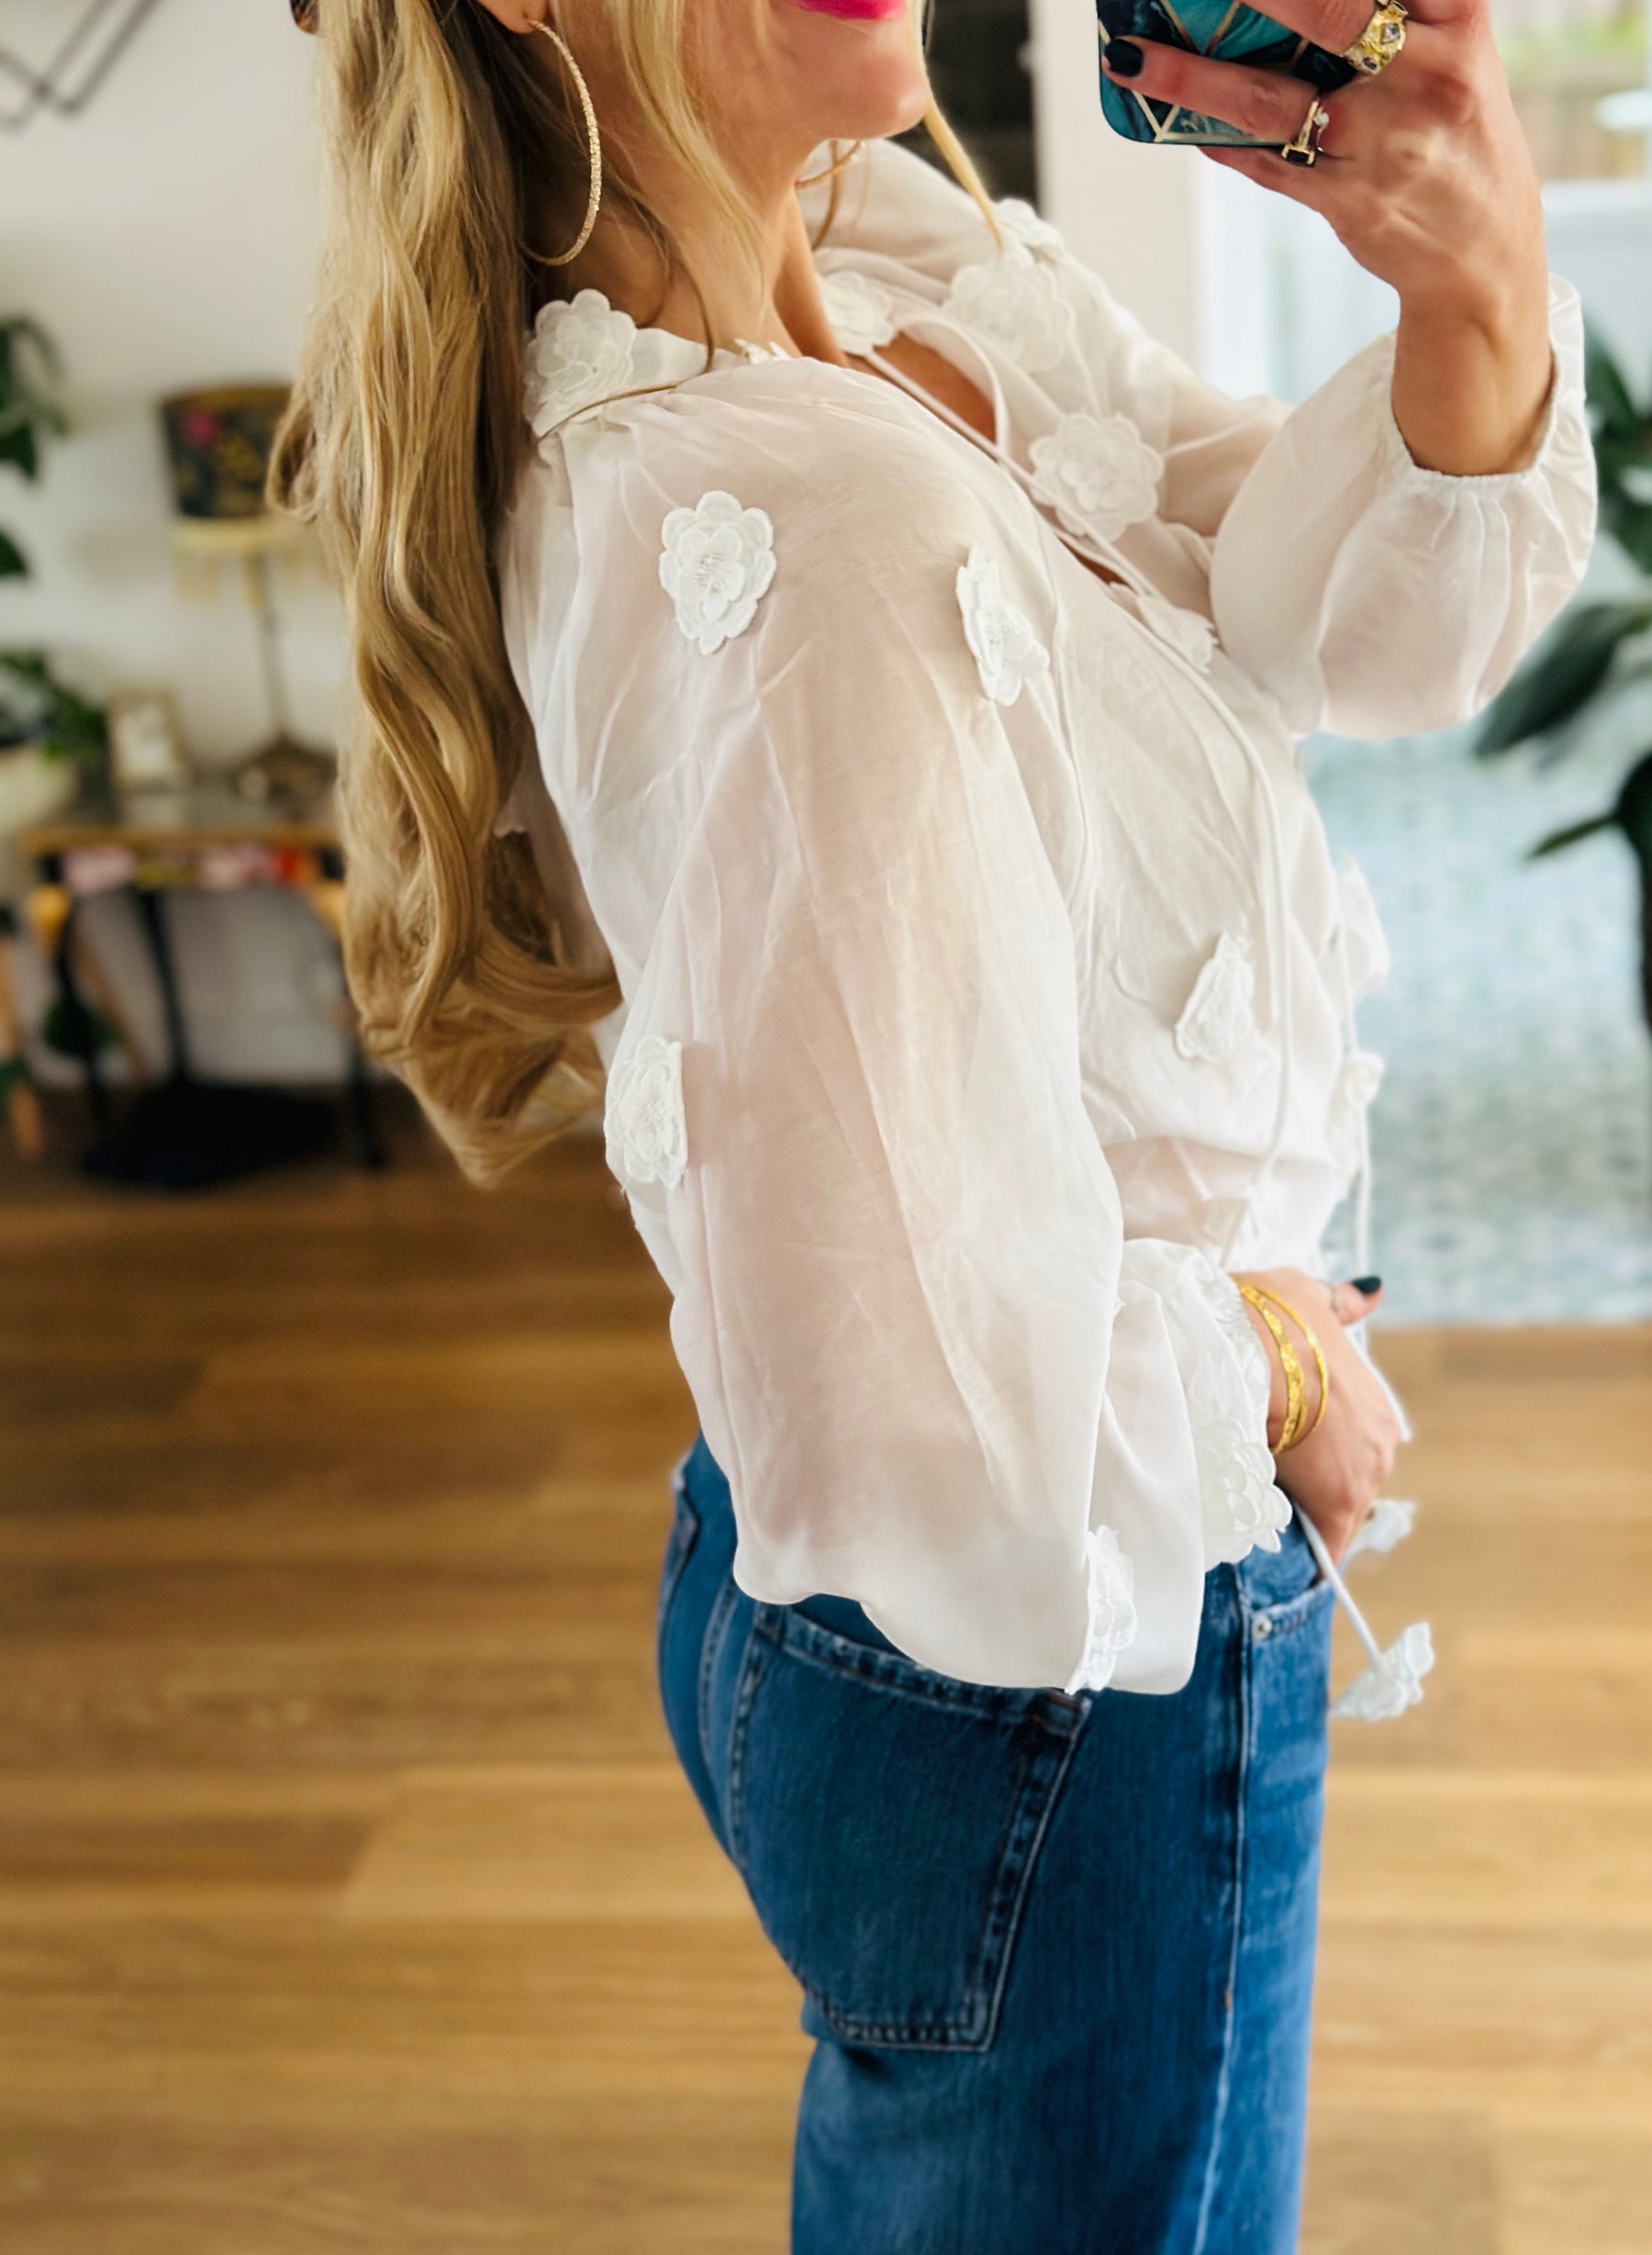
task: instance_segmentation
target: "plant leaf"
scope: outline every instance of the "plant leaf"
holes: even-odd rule
[[[27,577],[28,570],[27,561],[22,552],[9,536],[0,530],[0,578]]]
[[[1624,376],[1602,333],[1591,322],[1585,330],[1585,362],[1587,396],[1591,406],[1600,410],[1607,432],[1639,430],[1642,419]]]
[[[1485,713],[1475,749],[1482,757],[1506,751],[1556,727],[1580,710],[1602,687],[1624,642],[1652,626],[1652,599],[1591,603],[1572,608],[1495,699]]]
[[[1652,749],[1640,757],[1624,778],[1614,810],[1614,817],[1645,868],[1652,868]]]
[[[39,474],[39,450],[34,425],[25,422],[7,429],[0,429],[0,463],[6,463],[17,469],[27,481],[35,482]]]
[[[1526,858],[1534,862],[1562,851],[1592,836],[1617,826],[1617,814],[1615,809],[1550,833],[1529,850]]]
[[[39,322],[28,316],[13,316],[0,321],[0,348],[6,363],[15,362],[14,345],[20,341],[34,352],[49,380],[54,384],[61,381],[63,374],[61,358],[53,340]]]

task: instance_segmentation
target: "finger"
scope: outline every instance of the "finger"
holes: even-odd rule
[[[1293,140],[1301,129],[1315,98],[1313,87],[1291,77],[1218,61],[1163,43],[1112,39],[1102,51],[1102,63],[1109,75],[1133,94],[1219,120],[1260,141],[1282,145]],[[1326,153],[1335,153],[1334,124],[1323,136]],[[1345,92],[1337,98],[1339,106],[1350,98]]]
[[[1323,211],[1334,172],[1289,163],[1282,157],[1268,151],[1206,146],[1200,152],[1210,160],[1300,204]]]
[[[1355,43],[1364,31],[1376,6],[1376,0],[1270,0],[1266,13],[1271,21],[1305,37],[1314,44],[1334,54],[1341,54]]]
[[[1356,1280],[1339,1282],[1331,1289],[1332,1310],[1342,1325],[1348,1327],[1364,1320],[1380,1301],[1384,1290],[1380,1278],[1372,1277]]]

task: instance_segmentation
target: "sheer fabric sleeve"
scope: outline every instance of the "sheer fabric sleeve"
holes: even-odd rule
[[[1232,656],[1278,698],[1291,728],[1374,737],[1448,726],[1469,719],[1488,702],[1580,582],[1595,533],[1597,480],[1585,406],[1582,311],[1569,283],[1551,284],[1552,384],[1541,440],[1531,465],[1506,474],[1455,477],[1416,464],[1391,412],[1394,337],[1378,339],[1293,412],[1258,459],[1226,515],[1215,545],[1211,588],[1216,624]]]
[[[1378,738],[1456,724],[1481,710],[1579,584],[1594,541],[1597,484],[1585,402],[1582,313],[1575,289],[1559,278],[1550,284],[1551,385],[1541,438],[1530,465],[1505,474],[1459,477],[1423,468],[1412,460],[1391,408],[1395,337],[1377,339],[1294,410],[1265,396],[1235,400],[1205,383],[1113,302],[1096,277],[1064,261],[1083,353],[1107,405],[1129,417],[1164,457],[1162,517],[1209,542],[1210,609],[1224,649],[1278,703],[1289,728]]]
[[[608,1152],[641,1226],[672,1271],[672,1336],[711,1449],[730,1479],[740,1537],[734,1577],[751,1596],[782,1604],[824,1591],[856,1599],[901,1650],[946,1675],[986,1683],[1175,1691],[1191,1671],[1208,1566],[1276,1536],[1285,1514],[1266,1446],[1267,1368],[1233,1287],[1200,1253],[1165,1242],[1125,1242],[1117,1191],[1081,1095],[1075,931],[1028,790],[1059,746],[1059,710],[1033,646],[1051,631],[1041,566],[996,523],[967,520],[954,484],[919,492],[904,455],[855,463],[852,447],[805,497],[769,493],[757,469],[738,499],[769,498],[776,569],[751,627],[708,656],[682,637],[633,719],[643,727],[664,696],[697,747],[697,805],[609,1075]],[[999,568],[1006,609],[977,607],[973,655],[956,583],[970,560]],[[649,666],[630,654],[631,692]]]

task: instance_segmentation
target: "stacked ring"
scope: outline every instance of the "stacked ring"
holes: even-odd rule
[[[1329,112],[1316,95],[1312,101],[1301,128],[1294,140],[1281,146],[1280,154],[1287,162],[1310,167],[1315,164],[1322,152],[1323,136],[1331,121]]]
[[[1398,57],[1405,44],[1407,11],[1399,0],[1380,0],[1360,37],[1343,52],[1342,59],[1363,75],[1376,76],[1390,66]]]

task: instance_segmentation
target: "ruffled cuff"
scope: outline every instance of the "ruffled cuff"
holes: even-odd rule
[[[1273,1382],[1267,1358],[1233,1280],[1200,1254],[1196,1276],[1200,1298],[1221,1351],[1202,1343],[1188,1376],[1189,1407],[1195,1422],[1203,1518],[1206,1570],[1221,1563],[1237,1563],[1256,1546],[1276,1552],[1291,1515],[1289,1502],[1277,1484],[1275,1460],[1267,1440]]]
[[[1131,1561],[1122,1554],[1115,1532],[1105,1524],[1092,1530],[1087,1539],[1088,1625],[1082,1659],[1064,1688],[1069,1696],[1105,1689],[1111,1680],[1120,1656],[1135,1639],[1138,1624],[1134,1602],[1134,1575]]]

